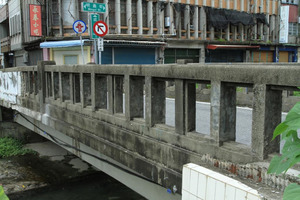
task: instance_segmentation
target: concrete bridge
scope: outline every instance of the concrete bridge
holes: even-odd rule
[[[182,183],[182,168],[185,163],[192,163],[221,168],[243,177],[249,178],[281,188],[285,186],[286,182],[281,180],[270,183],[271,176],[266,174],[266,167],[259,166],[258,161],[265,161],[270,154],[279,152],[279,139],[271,141],[273,131],[277,124],[281,122],[282,90],[296,90],[300,83],[300,65],[283,64],[279,65],[255,64],[225,64],[155,65],[93,65],[57,66],[54,61],[39,62],[38,66],[9,68],[0,71],[0,105],[14,110],[14,121],[59,144],[93,165],[137,191],[149,199],[180,199]],[[253,88],[254,96],[253,100],[251,146],[247,146],[236,142],[236,90],[238,86]],[[196,83],[211,84],[211,98],[210,135],[195,132],[196,122]],[[166,82],[171,80],[175,82],[175,128],[165,125],[166,101]],[[125,101],[122,100],[125,93]]]

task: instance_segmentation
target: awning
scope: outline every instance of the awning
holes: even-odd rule
[[[210,45],[212,44],[208,45],[207,46],[206,48],[211,50],[220,49],[258,49],[261,47],[257,45],[258,46],[244,45]]]
[[[40,48],[55,48],[66,47],[79,46],[81,45],[81,41],[79,40],[68,40],[66,41],[58,41],[44,42],[40,44]],[[82,40],[82,45],[84,45],[84,40]]]

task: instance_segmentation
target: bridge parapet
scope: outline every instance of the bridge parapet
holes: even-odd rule
[[[167,174],[178,182],[182,166],[188,162],[199,163],[204,155],[235,163],[248,163],[265,159],[270,153],[279,152],[279,140],[271,141],[274,128],[281,120],[282,89],[293,89],[300,84],[300,65],[230,64],[152,65],[75,65],[71,66],[61,65],[56,65],[52,62],[42,62],[35,68],[22,69],[21,74],[23,85],[17,105],[46,114],[61,122],[56,122],[55,128],[73,138],[96,149],[126,166],[149,178],[165,185],[165,181],[163,177]],[[254,92],[251,147],[234,142],[236,138],[236,90],[238,86],[252,87]],[[210,135],[195,133],[196,123],[196,87],[198,83],[211,83],[211,102]],[[175,127],[165,126],[166,102],[166,82],[171,80],[175,81]],[[103,140],[118,146],[118,151],[113,147],[109,150],[103,148],[96,143]],[[160,169],[168,169],[165,175],[160,174]],[[153,171],[153,167],[158,164],[158,168]],[[68,128],[61,124],[62,122],[67,124]],[[148,170],[142,167],[151,166]],[[128,152],[134,152],[129,157]],[[80,131],[73,127],[79,127]],[[121,147],[123,153],[119,152]]]

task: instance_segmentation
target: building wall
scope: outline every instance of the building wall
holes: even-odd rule
[[[21,15],[20,4],[20,0],[10,0],[9,2],[8,0],[9,12],[9,30],[11,38],[11,50],[17,50],[22,48],[22,31],[21,31],[23,24],[22,26]]]
[[[82,64],[82,55],[80,47],[71,47],[67,48],[55,48],[51,49],[50,56],[50,60],[54,60],[58,66],[59,65],[65,64],[66,55],[67,56],[76,56],[77,58],[77,60],[73,62],[77,62],[77,64]],[[84,47],[84,54],[85,62],[84,64],[89,62],[91,61],[90,52],[90,47],[88,46],[86,47]]]

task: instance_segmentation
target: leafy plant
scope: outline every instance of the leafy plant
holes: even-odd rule
[[[298,102],[289,112],[286,117],[285,121],[284,121],[277,126],[273,134],[273,139],[281,135],[281,139],[285,141],[282,151],[282,156],[275,156],[271,161],[270,165],[268,169],[268,173],[273,173],[277,174],[286,173],[291,167],[300,162],[300,140],[298,136],[297,130],[300,129],[300,102]],[[283,200],[298,200],[300,195],[300,185],[294,183],[287,186],[284,192]]]
[[[4,192],[4,190],[2,186],[0,184],[0,200],[9,200],[9,199]]]
[[[6,137],[2,138],[0,138],[0,158],[10,157],[13,156],[24,155],[28,153],[34,153],[34,151],[29,149],[24,149],[23,146],[22,142],[18,140],[12,138]]]

